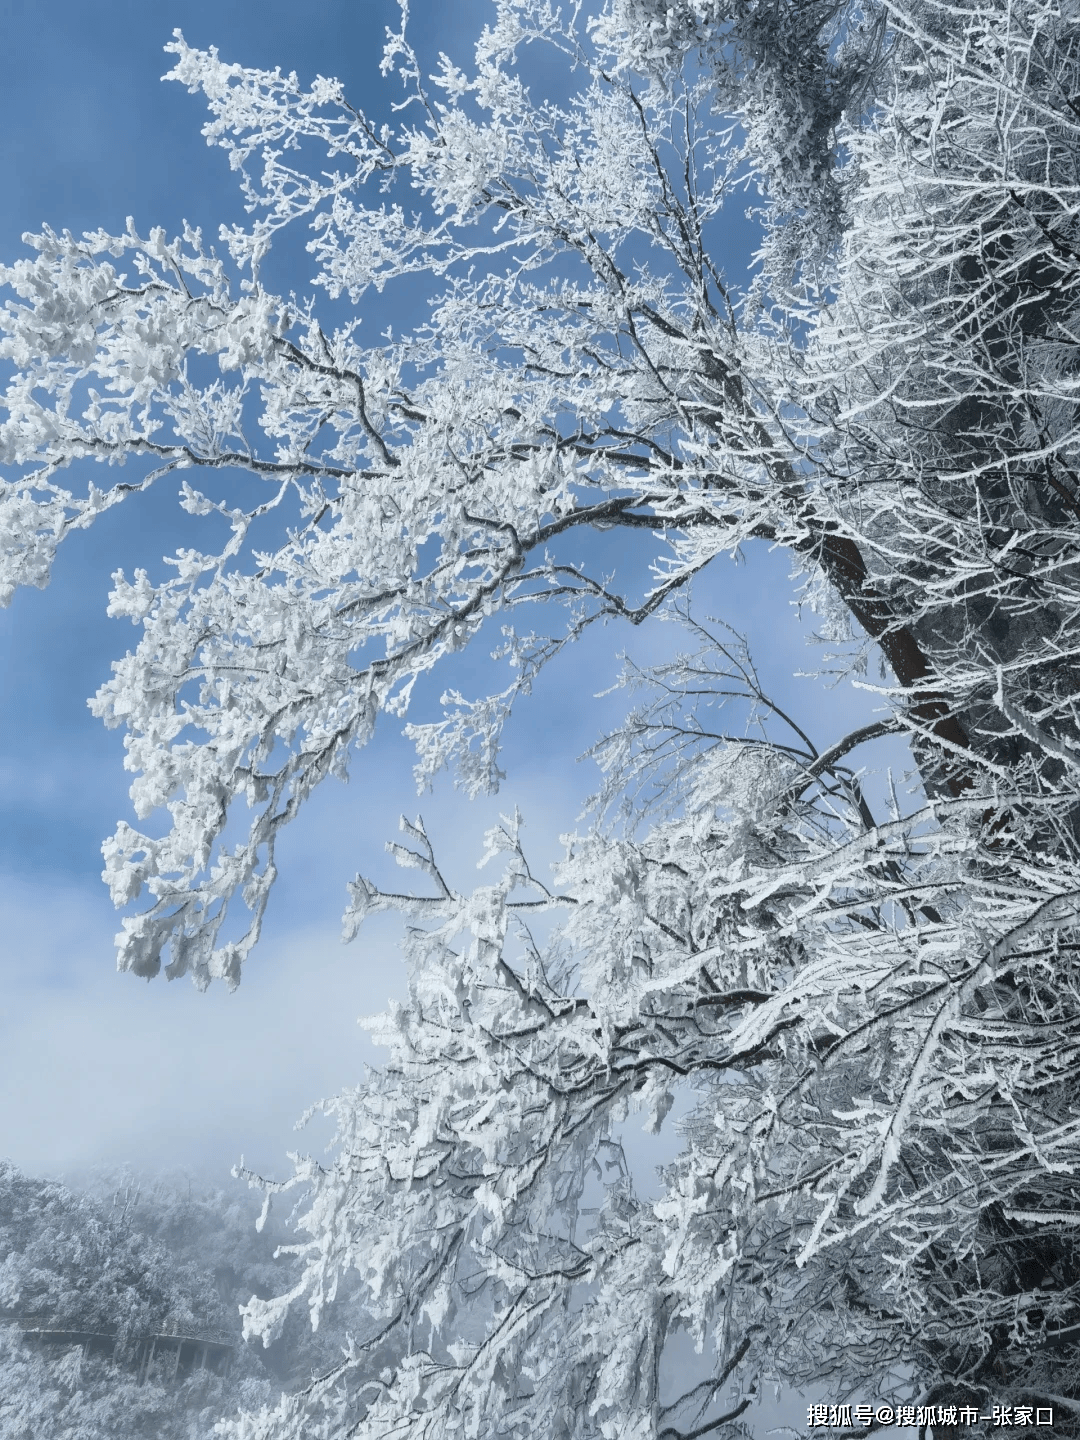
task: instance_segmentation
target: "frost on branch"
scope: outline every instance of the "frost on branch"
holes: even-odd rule
[[[203,481],[183,486],[183,507],[207,522],[207,545],[171,556],[161,578],[117,582],[111,609],[135,619],[142,635],[91,703],[106,723],[125,725],[136,817],[170,816],[165,835],[123,824],[106,846],[107,878],[117,903],[145,906],[125,919],[119,942],[122,968],[235,982],[257,936],[274,872],[275,837],[322,778],[346,774],[350,751],[368,740],[379,712],[405,713],[417,678],[473,638],[487,617],[515,603],[568,602],[573,617],[567,637],[539,637],[517,684],[438,726],[417,728],[422,773],[459,760],[469,790],[498,780],[498,726],[536,667],[597,619],[644,620],[717,554],[769,525],[767,495],[777,458],[767,412],[740,380],[744,343],[704,238],[725,200],[724,128],[707,121],[712,90],[704,79],[643,100],[631,79],[612,81],[598,51],[579,72],[581,92],[563,107],[534,103],[516,76],[510,31],[578,44],[536,7],[504,6],[470,79],[445,67],[431,95],[405,65],[415,102],[394,134],[349,107],[334,84],[247,70],[174,41],[175,77],[207,94],[213,117],[206,131],[242,172],[253,228],[227,233],[233,268],[211,253],[198,232],[36,237],[36,256],[8,268],[3,353],[13,366],[0,445],[7,466],[3,586],[43,581],[62,535],[175,470],[203,469]],[[274,230],[309,216],[317,280],[338,296],[427,274],[432,294],[431,320],[397,340],[364,347],[353,323],[326,330],[311,308],[269,291],[260,276]],[[631,598],[565,548],[577,530],[595,525],[661,529],[672,548],[646,596]],[[57,489],[54,473],[92,457],[136,472],[106,489]],[[805,541],[816,522],[791,496],[783,533]],[[314,145],[340,168],[315,180],[296,167]],[[264,489],[256,504],[234,500],[233,472],[246,470]],[[413,217],[388,196],[396,185],[425,208]],[[748,476],[754,481],[744,504],[730,504]]]
[[[925,1402],[1056,1406],[1061,1434],[1076,1431],[1080,1274],[1076,1241],[1080,686],[1077,398],[1080,14],[1073,0],[897,1],[879,6],[617,4],[558,17],[545,2],[500,0],[468,70],[447,60],[430,83],[403,29],[389,44],[408,102],[388,129],[350,108],[335,85],[240,68],[176,42],[177,74],[210,100],[209,139],[236,160],[253,221],[227,232],[228,266],[194,233],[36,237],[36,255],[6,270],[3,591],[43,580],[63,534],[173,470],[203,468],[182,501],[206,526],[206,546],[174,555],[162,577],[118,575],[113,604],[141,633],[93,703],[106,722],[125,725],[137,820],[165,811],[168,828],[121,826],[106,847],[107,876],[125,915],[122,965],[236,982],[268,901],[277,835],[323,778],[340,776],[383,712],[404,717],[421,677],[515,606],[564,616],[508,647],[517,675],[414,730],[422,780],[454,762],[469,789],[498,780],[498,728],[541,664],[594,623],[668,616],[702,568],[756,540],[784,549],[852,616],[858,676],[876,643],[884,669],[875,717],[847,735],[788,713],[723,627],[697,628],[685,655],[626,676],[649,693],[601,745],[600,813],[620,822],[573,839],[555,886],[537,885],[511,821],[491,841],[505,874],[468,896],[450,887],[419,823],[394,852],[423,882],[394,896],[357,879],[346,929],[375,908],[405,911],[411,1001],[373,1023],[390,1057],[357,1091],[328,1103],[339,1137],[329,1164],[300,1159],[299,1288],[248,1307],[248,1330],[269,1339],[294,1301],[318,1321],[347,1272],[369,1293],[343,1364],[273,1410],[224,1427],[238,1438],[524,1436],[682,1436],[735,1427],[765,1377],[885,1394],[905,1368]],[[358,308],[337,326],[268,287],[273,233],[301,218],[311,222],[315,289]],[[684,1146],[655,1202],[636,1184],[622,1127],[638,1104],[650,1129],[678,1099]],[[431,309],[413,329],[362,343],[365,296],[424,276]],[[756,185],[766,236],[747,289],[723,272],[724,223]],[[648,581],[636,587],[592,564],[583,530],[634,530],[653,547]],[[567,66],[562,101],[524,82],[532,44]],[[666,1389],[676,1336],[700,1344],[701,1384]],[[89,458],[129,463],[127,483],[78,488]]]
[[[248,1305],[247,1333],[271,1341],[293,1304],[306,1303],[315,1322],[346,1276],[360,1277],[367,1296],[343,1364],[275,1412],[224,1427],[225,1435],[534,1434],[537,1414],[554,1417],[556,1434],[611,1437],[690,1428],[687,1416],[737,1418],[768,1376],[810,1385],[826,1363],[837,1386],[884,1385],[898,1363],[947,1385],[949,1355],[977,1353],[1014,1312],[1009,1276],[1024,1254],[1002,1243],[1001,1216],[1022,1217],[1032,1244],[1059,1248],[1058,1271],[1038,1282],[1047,1320],[1013,1340],[1014,1379],[994,1383],[1007,1402],[1051,1384],[1054,1334],[1080,1299],[1062,1207],[1072,1191],[1077,1135],[1068,1086],[1080,992],[1069,955],[1080,934],[1080,864],[1030,863],[1023,892],[1004,884],[1015,834],[999,824],[997,863],[976,863],[986,796],[929,803],[876,823],[843,761],[730,739],[700,750],[673,782],[688,805],[637,841],[574,836],[551,890],[529,870],[516,814],[489,833],[485,860],[503,862],[502,878],[463,895],[447,884],[422,823],[403,821],[398,863],[424,878],[396,895],[358,879],[349,926],[373,910],[398,908],[408,919],[409,1001],[365,1022],[388,1056],[360,1087],[321,1106],[338,1126],[330,1164],[301,1158],[285,1188],[301,1192],[295,1247],[304,1277],[289,1295]],[[677,1092],[684,1099],[683,1154],[665,1168],[660,1198],[642,1197],[625,1122],[657,1128]],[[704,1382],[672,1390],[667,1354],[682,1332],[698,1340]],[[531,917],[562,916],[545,940]]]

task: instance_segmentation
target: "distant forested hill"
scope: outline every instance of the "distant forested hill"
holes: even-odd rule
[[[189,1232],[186,1246],[174,1248],[135,1223],[138,1192],[128,1187],[113,1205],[50,1181],[30,1178],[0,1161],[0,1440],[190,1440],[211,1435],[215,1421],[242,1403],[270,1400],[275,1388],[256,1354],[242,1343],[237,1306],[224,1300],[212,1266],[196,1262],[200,1244],[211,1258],[217,1218],[204,1204],[201,1235]],[[141,1200],[142,1217],[152,1214],[153,1203]]]

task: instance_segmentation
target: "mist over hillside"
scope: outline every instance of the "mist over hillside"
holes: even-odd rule
[[[27,1176],[7,1162],[0,1162],[0,1437],[10,1440],[187,1440],[210,1434],[216,1420],[239,1409],[272,1402],[281,1390],[295,1388],[332,1357],[343,1339],[328,1325],[316,1336],[299,1316],[270,1348],[244,1342],[239,1307],[252,1297],[273,1294],[288,1278],[289,1259],[274,1253],[288,1237],[282,1220],[273,1214],[258,1228],[261,1201],[240,1182],[226,1190],[186,1173],[138,1176],[132,1169],[101,1169],[70,1177],[70,1184]]]

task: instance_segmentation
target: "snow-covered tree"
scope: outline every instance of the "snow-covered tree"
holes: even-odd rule
[[[143,632],[92,703],[107,723],[125,725],[136,815],[169,814],[164,835],[121,823],[104,854],[122,920],[121,968],[237,984],[273,884],[275,838],[322,778],[343,775],[382,714],[405,716],[416,680],[503,614],[507,685],[476,700],[450,693],[441,723],[411,723],[421,784],[449,764],[471,794],[497,785],[499,728],[541,667],[594,623],[675,618],[687,628],[685,654],[627,677],[644,699],[596,752],[606,771],[596,830],[573,838],[553,886],[530,870],[515,814],[488,836],[500,875],[470,896],[451,888],[418,820],[394,853],[425,878],[416,894],[388,895],[358,877],[345,928],[388,906],[407,915],[411,1002],[371,1022],[388,1063],[326,1107],[339,1123],[333,1162],[298,1161],[298,1186],[300,1280],[279,1300],[252,1300],[247,1332],[269,1341],[301,1303],[316,1324],[348,1275],[366,1296],[342,1361],[295,1396],[225,1427],[239,1437],[697,1436],[736,1426],[767,1376],[919,1405],[1052,1406],[1060,1432],[1080,1426],[1076,1051],[1080,1038],[1077,385],[1080,11],[1072,0],[883,0],[879,3],[611,0],[596,12],[498,0],[469,69],[420,62],[403,27],[385,51],[407,88],[396,127],[370,121],[332,82],[243,69],[174,39],[172,76],[208,98],[207,136],[240,172],[252,222],[222,231],[220,255],[199,234],[43,235],[4,276],[15,295],[1,321],[12,372],[1,435],[5,585],[44,584],[63,535],[179,469],[184,506],[228,533],[171,559],[168,579],[117,572],[111,607]],[[880,718],[850,733],[816,737],[764,690],[740,641],[694,615],[693,577],[757,539],[788,549],[834,634],[855,621],[855,669],[878,647]],[[659,1126],[677,1091],[697,1097],[659,1202],[639,1198],[619,1140],[632,1109]],[[589,567],[583,531],[615,527],[654,538],[653,577],[644,595]],[[324,310],[269,289],[275,233],[306,222]],[[428,285],[429,319],[367,346],[356,327],[372,291]],[[741,292],[719,264],[726,215],[755,202],[765,237],[751,285]],[[688,1332],[703,1350],[701,1383],[673,1391],[670,1346]],[[540,95],[526,78],[533,44],[565,61],[564,90]],[[913,790],[866,781],[906,739],[917,775]],[[81,490],[61,470],[131,460],[134,478]],[[255,506],[229,478],[238,469],[265,487]],[[223,844],[247,805],[247,837]]]
[[[32,1179],[0,1162],[0,1436],[12,1440],[196,1440],[209,1434],[222,1412],[265,1402],[274,1392],[256,1357],[239,1342],[235,1314],[226,1312],[203,1265],[179,1262],[163,1247],[132,1229],[125,1207],[109,1209],[54,1182]],[[193,1346],[185,1357],[171,1335],[231,1343],[237,1355],[230,1372],[192,1363]]]
[[[254,1295],[269,1300],[296,1278],[275,1251],[292,1238],[286,1210],[270,1215],[258,1224],[263,1198],[239,1182],[224,1188],[185,1171],[141,1175],[126,1166],[119,1170],[105,1166],[71,1178],[70,1185],[99,1214],[103,1212],[123,1235],[165,1257],[165,1271],[198,1278],[214,1292],[204,1304],[204,1319],[194,1321],[197,1332],[217,1331],[239,1349],[242,1343],[240,1310]],[[294,1310],[286,1318],[281,1335],[271,1348],[255,1346],[255,1365],[250,1364],[250,1346],[242,1359],[259,1376],[268,1371],[277,1390],[295,1387],[335,1364],[352,1323],[350,1305],[341,1303],[315,1333],[302,1310]],[[348,1278],[341,1293],[349,1294]]]

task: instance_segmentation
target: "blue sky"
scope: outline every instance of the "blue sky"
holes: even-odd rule
[[[184,543],[192,522],[176,505],[175,490],[160,488],[64,543],[50,589],[19,593],[0,619],[0,1151],[33,1172],[68,1173],[98,1162],[185,1165],[221,1176],[239,1157],[280,1172],[296,1140],[289,1127],[313,1100],[356,1081],[370,1052],[354,1021],[403,989],[391,921],[370,926],[349,949],[337,940],[346,882],[357,870],[387,876],[384,848],[402,811],[422,811],[459,884],[471,884],[482,832],[500,810],[521,806],[536,864],[550,863],[597,779],[593,766],[575,761],[619,711],[620,697],[593,698],[615,680],[620,648],[633,642],[645,657],[660,641],[614,628],[596,632],[545,674],[508,729],[504,793],[470,805],[445,782],[419,802],[411,780],[412,755],[394,720],[355,762],[349,786],[326,785],[282,842],[279,881],[262,943],[237,994],[116,975],[112,939],[117,923],[100,880],[100,842],[129,811],[120,732],[107,732],[85,707],[114,659],[135,641],[130,627],[104,616],[110,573],[119,565],[161,573],[161,555]],[[211,232],[243,214],[225,155],[204,145],[202,99],[157,78],[169,67],[161,48],[178,25],[188,40],[249,64],[340,76],[359,103],[375,113],[387,104],[378,68],[384,25],[397,17],[396,5],[339,0],[142,3],[114,0],[49,6],[2,0],[0,42],[10,64],[0,99],[0,257],[9,262],[23,252],[19,235],[45,221],[56,228],[121,230],[129,213],[142,232],[159,223],[174,233],[185,219]],[[742,566],[723,565],[697,588],[698,612],[720,614],[749,634],[764,675],[825,734],[838,699],[791,675],[814,664],[791,600],[787,558],[757,548]],[[488,10],[484,0],[413,4],[413,32],[430,56],[442,48],[463,59]],[[461,662],[477,693],[482,682],[482,656]],[[294,286],[304,291],[303,255],[296,246]],[[746,228],[729,262],[745,266]],[[440,672],[423,704],[453,678]]]

